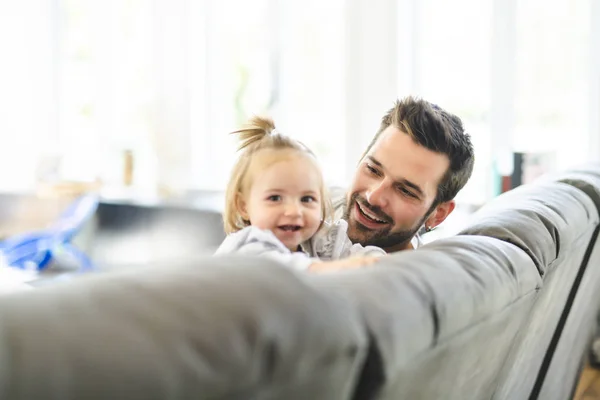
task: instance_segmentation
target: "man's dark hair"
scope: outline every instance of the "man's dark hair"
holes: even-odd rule
[[[418,144],[432,151],[447,155],[451,164],[439,184],[434,205],[452,200],[468,181],[472,173],[474,162],[474,152],[469,133],[465,133],[462,121],[458,117],[427,101],[411,97],[407,97],[396,102],[394,106],[383,117],[378,131],[369,145],[363,156],[367,154],[384,130],[391,125],[406,133]]]

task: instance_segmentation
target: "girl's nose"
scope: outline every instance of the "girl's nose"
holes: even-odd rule
[[[291,216],[295,217],[297,216],[301,216],[301,207],[298,203],[294,202],[291,202],[286,205],[285,211],[285,215],[287,216]]]

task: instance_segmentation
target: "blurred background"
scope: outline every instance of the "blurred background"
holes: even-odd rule
[[[540,172],[600,159],[600,3],[587,0],[311,0],[0,0],[0,135],[0,192],[31,192],[50,185],[73,184],[93,186],[107,198],[158,198],[196,191],[223,191],[235,154],[235,145],[226,134],[252,114],[271,113],[281,131],[305,142],[318,154],[329,183],[343,186],[349,182],[360,153],[377,130],[380,118],[398,96],[419,95],[462,117],[474,141],[477,159],[473,178],[459,196],[458,203],[479,205],[502,191],[504,177],[523,172],[523,181]]]

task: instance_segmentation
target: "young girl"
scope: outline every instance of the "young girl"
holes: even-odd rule
[[[332,212],[331,205],[325,189],[323,178],[313,153],[306,146],[277,132],[271,119],[255,117],[240,129],[231,133],[239,135],[241,142],[239,149],[241,154],[233,169],[226,193],[224,216],[224,227],[228,236],[215,254],[238,253],[269,256],[301,270],[324,270],[356,267],[374,262],[376,258],[386,254],[382,249],[370,246],[363,247],[359,244],[352,244],[346,234],[348,224],[343,220],[331,223]]]

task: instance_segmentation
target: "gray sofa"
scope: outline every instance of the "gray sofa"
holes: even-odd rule
[[[142,269],[123,269],[0,298],[0,399],[475,399],[570,399],[594,331],[600,298],[600,256],[598,245],[600,198],[600,166],[592,166],[546,177],[498,197],[480,209],[458,235],[434,241],[418,250],[386,256],[376,267],[344,273],[303,274],[259,258],[228,256],[157,262]]]

